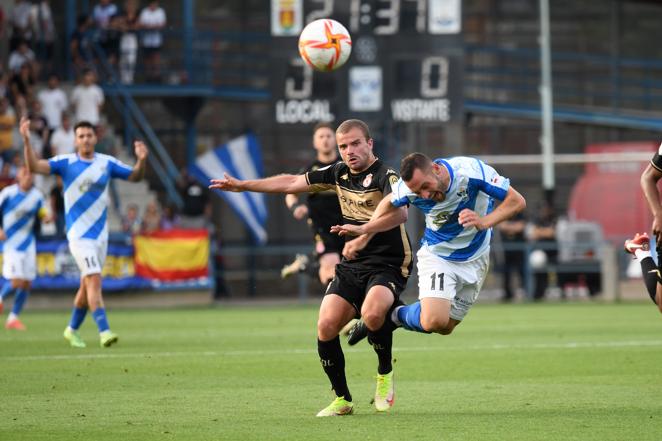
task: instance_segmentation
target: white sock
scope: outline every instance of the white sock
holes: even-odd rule
[[[18,319],[18,316],[12,312],[8,315],[7,322]]]
[[[644,259],[648,257],[652,257],[651,255],[651,251],[649,250],[636,249],[634,252],[636,259],[640,262]]]
[[[402,326],[402,324],[398,317],[397,313],[399,309],[403,307],[404,306],[398,306],[392,311],[391,316],[391,320],[398,326]]]

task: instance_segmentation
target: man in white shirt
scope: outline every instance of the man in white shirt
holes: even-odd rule
[[[92,70],[86,69],[83,74],[82,83],[75,87],[72,92],[71,101],[74,107],[74,118],[76,122],[83,121],[87,121],[95,126],[98,125],[100,118],[100,111],[104,101],[104,95],[102,90],[95,82],[95,75]]]
[[[139,27],[144,30],[142,34],[141,43],[144,51],[145,71],[147,80],[158,80],[160,73],[160,49],[163,43],[163,39],[161,31],[166,26],[166,16],[165,12],[159,5],[159,1],[150,1],[148,7],[144,8],[140,14],[139,19]]]
[[[61,116],[61,126],[57,128],[51,137],[51,148],[52,156],[54,156],[71,153],[75,153],[75,137],[69,114],[65,112]]]
[[[61,126],[61,122],[62,112],[66,110],[68,106],[68,100],[66,94],[59,86],[59,79],[57,75],[51,74],[48,79],[48,88],[41,90],[38,94],[38,100],[42,103],[43,113],[48,123],[49,128],[52,132]]]

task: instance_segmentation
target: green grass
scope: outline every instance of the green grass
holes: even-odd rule
[[[109,315],[113,329],[121,335],[119,344],[109,349],[100,349],[93,322],[89,316],[81,331],[89,347],[83,350],[70,349],[60,335],[68,320],[68,312],[25,312],[26,333],[0,332],[0,440],[444,440],[662,440],[662,318],[651,303],[620,305],[586,304],[519,305],[477,305],[452,336],[424,335],[398,330],[394,338],[396,404],[389,414],[377,415],[371,407],[377,358],[366,343],[346,350],[347,371],[356,414],[341,418],[315,418],[315,414],[332,400],[328,382],[317,360],[315,331],[317,311],[311,307],[236,307],[178,310],[114,310]]]

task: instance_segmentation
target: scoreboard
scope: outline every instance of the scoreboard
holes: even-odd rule
[[[462,114],[462,93],[463,49],[461,27],[461,0],[271,0],[272,65],[271,86],[274,116],[276,124],[302,124],[346,119],[350,117],[373,121],[449,123],[458,121]],[[299,58],[297,45],[299,33],[306,24],[320,18],[332,18],[345,25],[352,36],[352,53],[347,63],[335,72],[315,72]]]

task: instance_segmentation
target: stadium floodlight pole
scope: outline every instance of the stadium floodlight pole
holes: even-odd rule
[[[540,43],[541,83],[539,89],[541,99],[542,133],[540,141],[541,142],[543,159],[542,167],[543,177],[543,188],[546,196],[551,203],[555,186],[553,116],[552,80],[551,69],[551,50],[550,31],[549,0],[539,0],[540,24],[540,28],[539,45]]]

